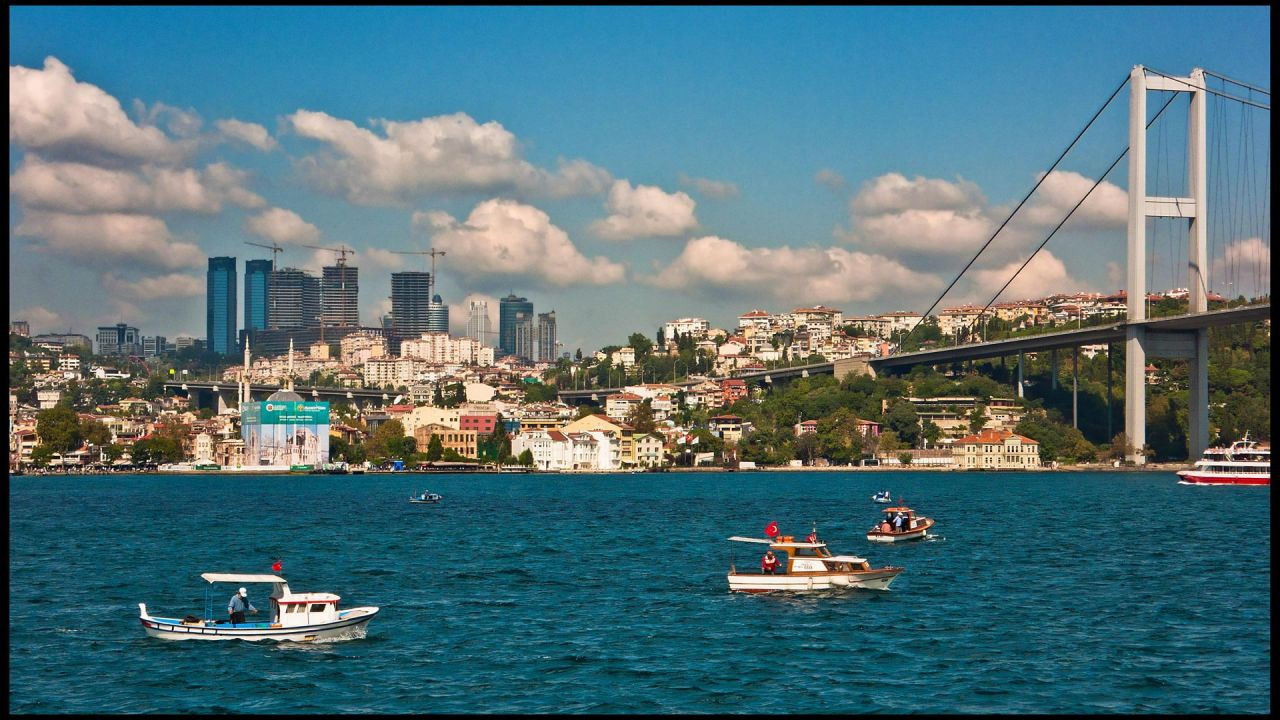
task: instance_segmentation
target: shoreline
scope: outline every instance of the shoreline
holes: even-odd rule
[[[275,470],[201,471],[168,472],[153,470],[137,470],[113,472],[83,471],[26,472],[16,475],[10,472],[10,477],[106,477],[124,475],[223,476],[274,476],[401,475],[451,474],[466,475],[646,475],[665,474],[791,472],[860,472],[883,473],[921,472],[990,473],[1066,473],[1099,472],[1173,473],[1193,466],[1183,463],[1151,463],[1141,466],[1113,466],[1094,463],[1068,466],[1027,468],[971,469],[952,467],[906,466],[769,466],[744,469],[717,467],[671,467],[653,472],[627,469],[602,470],[546,471],[531,470],[523,472],[421,470],[385,471],[374,470],[357,473],[326,473],[292,472]]]

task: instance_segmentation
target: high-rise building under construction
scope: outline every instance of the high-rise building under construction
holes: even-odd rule
[[[556,352],[557,344],[555,311],[537,314],[538,320],[537,330],[538,336],[538,361],[543,362],[555,362],[557,358]]]
[[[273,329],[291,329],[319,327],[321,318],[321,294],[320,279],[298,268],[285,268],[272,272],[268,290],[268,328]]]
[[[400,339],[415,338],[430,329],[431,281],[431,273],[419,271],[405,271],[391,274],[391,293],[392,309],[391,313],[392,333],[390,339],[392,352],[398,352]]]
[[[321,314],[323,326],[359,326],[358,307],[358,268],[341,262],[333,266],[325,266],[322,271],[321,292],[322,309]]]

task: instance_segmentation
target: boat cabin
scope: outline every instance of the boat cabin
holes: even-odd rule
[[[917,525],[917,517],[914,511],[910,508],[903,506],[898,507],[891,507],[884,509],[884,519],[880,524],[877,529],[883,532],[897,532],[893,522],[896,516],[900,513],[905,516],[905,521],[902,527],[903,531],[915,529]]]
[[[287,585],[285,594],[280,597],[271,596],[273,623],[285,628],[335,622],[339,619],[337,605],[340,596],[329,593],[303,593],[295,594],[287,593]]]

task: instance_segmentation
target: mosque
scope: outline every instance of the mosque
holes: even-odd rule
[[[257,402],[250,400],[248,367],[250,351],[247,338],[240,384],[241,435],[244,445],[244,466],[286,471],[321,467],[329,462],[329,403],[325,401],[307,401],[294,391],[292,366],[293,348],[290,342],[289,368],[285,387],[271,394],[265,401]]]

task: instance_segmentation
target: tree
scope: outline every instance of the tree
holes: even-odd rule
[[[112,436],[110,430],[102,423],[92,419],[81,422],[81,433],[85,442],[90,443],[98,447],[104,447],[112,443]]]
[[[640,434],[653,432],[656,428],[652,407],[652,403],[650,399],[644,399],[643,401],[633,406],[626,417],[626,422],[633,427],[636,434]]]
[[[48,445],[55,452],[65,453],[79,448],[83,441],[83,432],[79,419],[73,411],[62,406],[52,408],[40,411],[36,416],[37,424],[36,429],[41,445]]]
[[[641,360],[649,355],[654,345],[653,341],[642,333],[637,332],[631,334],[628,338],[628,345],[634,349],[637,360]]]
[[[923,438],[928,442],[935,445],[941,437],[942,432],[940,427],[931,421],[926,419],[922,433]]]
[[[383,459],[397,454],[393,450],[397,451],[401,449],[400,439],[405,437],[403,424],[398,420],[389,420],[379,425],[373,434],[365,444],[366,453],[370,458]]]
[[[117,443],[111,443],[104,448],[103,453],[104,456],[107,461],[113,463],[124,455],[125,447]]]
[[[430,439],[426,453],[426,461],[436,461],[441,459],[444,453],[443,444],[438,434],[433,434]]]
[[[897,436],[893,431],[885,431],[880,434],[878,442],[878,451],[882,453],[891,453],[901,449],[902,445]]]
[[[978,403],[968,415],[968,426],[971,433],[978,433],[985,427],[986,421],[986,406]]]
[[[921,430],[916,410],[912,403],[902,400],[893,405],[886,416],[886,426],[904,443],[909,447],[915,447],[920,436]]]
[[[1106,457],[1113,460],[1119,460],[1123,461],[1128,456],[1133,454],[1134,449],[1127,436],[1124,432],[1120,432],[1112,438]]]
[[[904,451],[899,453],[898,457],[899,461],[902,465],[909,465],[912,463],[913,457],[912,453]]]
[[[56,451],[50,445],[38,445],[31,451],[31,463],[39,468],[46,467]]]

